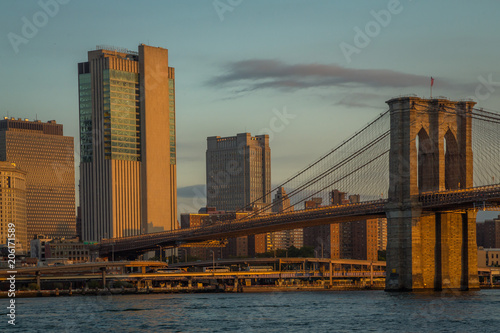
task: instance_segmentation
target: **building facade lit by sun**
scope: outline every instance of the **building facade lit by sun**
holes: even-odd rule
[[[19,169],[14,163],[6,162],[0,162],[0,245],[8,246],[8,242],[14,242],[16,249],[16,254],[26,254],[28,250],[27,239],[27,223],[26,200],[26,172]],[[10,237],[13,233],[16,237]]]
[[[168,66],[168,50],[140,44],[138,52],[103,46],[88,52],[88,62],[78,63],[81,161],[80,170],[80,198],[82,225],[82,238],[87,241],[98,241],[103,238],[130,236],[169,230],[178,228],[177,217],[175,103],[175,83],[174,68]]]
[[[26,173],[26,202],[27,224],[27,238],[31,239],[40,234],[50,237],[73,237],[76,233],[75,199],[74,137],[63,136],[63,124],[57,124],[55,120],[44,122],[38,120],[32,121],[25,119],[4,118],[0,123],[0,161],[15,163],[18,168]]]

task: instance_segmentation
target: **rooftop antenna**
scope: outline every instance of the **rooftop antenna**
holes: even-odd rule
[[[37,121],[38,120],[37,116],[37,112],[36,115],[35,120]]]

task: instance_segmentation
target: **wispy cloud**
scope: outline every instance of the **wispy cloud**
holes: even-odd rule
[[[334,64],[288,64],[282,61],[266,59],[253,59],[229,63],[225,65],[225,73],[210,80],[208,84],[217,86],[230,85],[236,86],[243,91],[270,88],[294,90],[317,87],[331,87],[335,86],[354,87],[389,88],[420,86],[429,85],[430,77],[405,73],[390,70],[378,69],[359,69],[347,68]],[[449,85],[445,82],[440,82],[444,85]]]
[[[341,98],[333,104],[336,105],[357,108],[376,108],[379,106],[375,103],[371,103],[374,101],[379,101],[384,99],[384,98],[388,99],[387,96],[377,95],[379,94],[363,93],[353,93],[343,94]]]
[[[202,196],[205,197],[206,190],[206,186],[204,184],[200,184],[198,185],[197,185],[182,187],[177,188],[177,195],[178,197],[187,198],[193,198]]]

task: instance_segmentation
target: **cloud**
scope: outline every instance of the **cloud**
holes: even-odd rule
[[[204,184],[195,185],[183,187],[179,187],[177,190],[177,206],[179,214],[188,213],[197,213],[201,207],[206,207],[206,188]]]
[[[182,187],[177,188],[177,195],[178,197],[187,198],[196,198],[205,197],[206,189],[206,188],[205,184],[201,184],[197,185]]]
[[[333,86],[384,88],[400,88],[416,86],[428,86],[430,82],[430,77],[399,72],[391,70],[375,69],[359,69],[347,68],[334,64],[288,64],[282,61],[266,59],[253,59],[229,63],[225,65],[225,73],[210,80],[207,84],[217,86],[238,84],[241,91],[247,91],[270,88],[294,90],[317,87],[335,87]],[[449,85],[445,82],[441,81],[441,85]]]
[[[377,94],[365,93],[352,93],[348,94],[344,94],[342,98],[333,104],[336,105],[358,108],[377,108],[378,104],[374,103],[370,103],[370,101],[379,101],[382,99],[390,99],[388,98]]]

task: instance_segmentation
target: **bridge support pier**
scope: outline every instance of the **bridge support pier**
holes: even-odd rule
[[[468,210],[463,212],[445,213],[436,213],[435,219],[436,223],[437,251],[436,255],[439,264],[436,269],[436,289],[440,290],[448,288],[464,290],[475,289],[479,289],[479,283],[477,267],[476,223],[476,212],[472,210]]]
[[[387,255],[386,290],[391,291],[430,289],[438,290],[449,289],[470,290],[479,288],[477,269],[476,225],[476,213],[472,210],[457,212],[422,212],[417,204],[405,210],[394,210],[388,209],[388,238],[392,240],[388,242]]]

